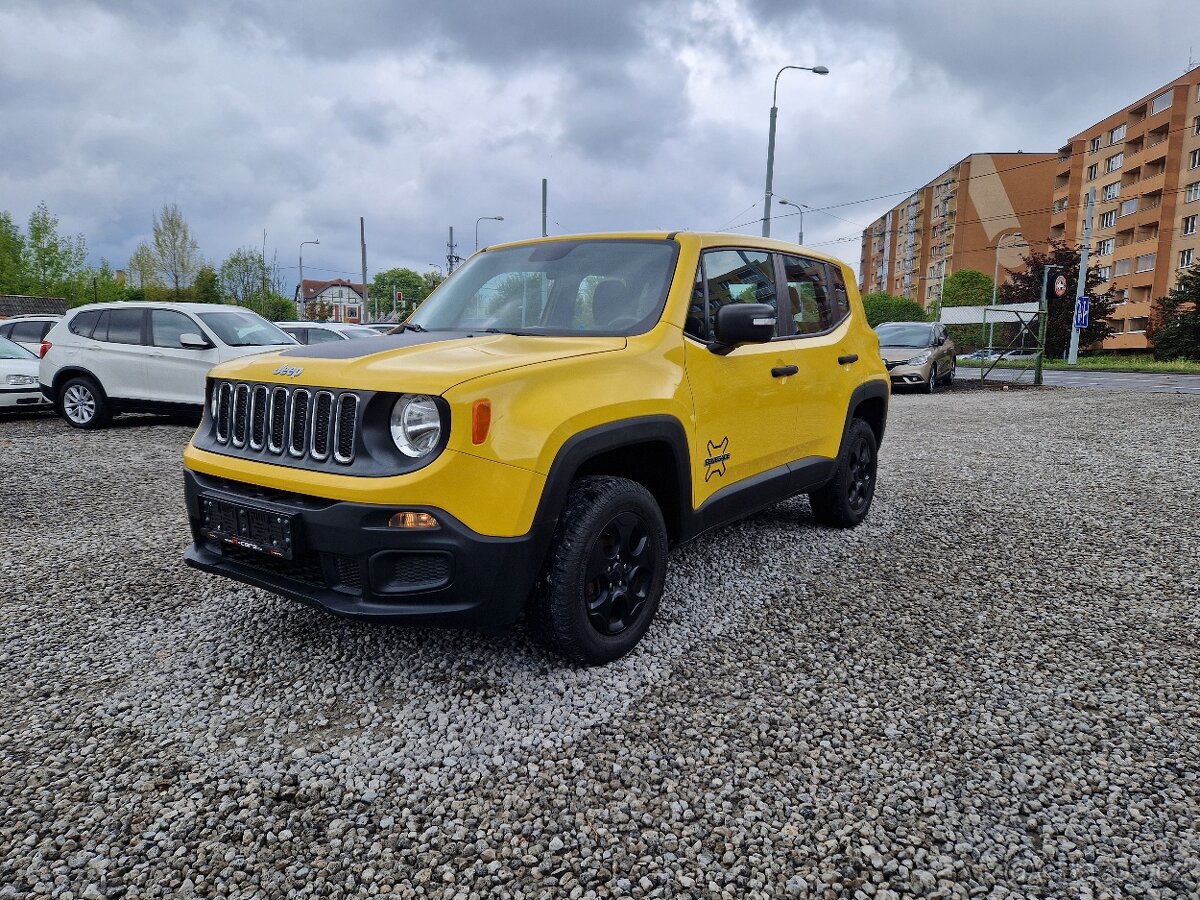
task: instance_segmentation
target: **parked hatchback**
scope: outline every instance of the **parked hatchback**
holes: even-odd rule
[[[257,313],[238,307],[211,304],[126,302],[84,306],[72,311],[44,337],[39,372],[40,389],[70,425],[80,428],[103,428],[114,414],[127,411],[198,411],[204,401],[206,375],[212,366],[235,358],[295,344],[293,339]]]
[[[914,387],[932,394],[938,385],[952,385],[956,369],[955,345],[948,337],[945,326],[940,323],[906,322],[892,322],[878,325],[875,329],[880,345],[880,354],[886,365],[893,387]]]
[[[334,341],[360,339],[378,336],[379,332],[371,327],[350,323],[305,321],[303,322],[277,322],[278,327],[302,344],[316,344]]]
[[[23,315],[0,321],[0,337],[13,341],[36,355],[39,351],[40,344],[48,332],[63,316],[54,314],[37,314],[35,315]]]
[[[31,408],[44,407],[47,402],[38,388],[38,360],[35,354],[13,341],[0,337],[0,411],[11,411],[17,408]]]

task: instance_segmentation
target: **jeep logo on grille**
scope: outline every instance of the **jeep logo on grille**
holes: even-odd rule
[[[303,371],[303,367],[294,367],[283,365],[274,370],[273,374],[286,376],[295,378],[300,376]]]

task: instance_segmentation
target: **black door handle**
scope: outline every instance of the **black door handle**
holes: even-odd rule
[[[859,357],[857,354],[849,354],[838,357],[838,364],[850,364],[858,361]]]
[[[772,377],[784,377],[797,374],[799,366],[793,365],[784,366],[774,367],[771,371]]]

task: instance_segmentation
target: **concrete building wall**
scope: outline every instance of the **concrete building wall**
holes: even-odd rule
[[[1071,137],[1059,151],[1053,195],[1050,236],[1082,244],[1086,192],[1096,189],[1091,258],[1107,279],[1101,290],[1116,289],[1124,300],[1113,315],[1120,331],[1105,342],[1104,350],[1142,350],[1149,347],[1146,331],[1154,299],[1164,295],[1175,285],[1182,265],[1200,263],[1200,230],[1189,217],[1200,214],[1200,94],[1200,70],[1193,70]]]

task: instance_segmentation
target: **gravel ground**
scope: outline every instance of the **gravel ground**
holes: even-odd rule
[[[815,528],[804,499],[781,505],[675,552],[660,617],[635,655],[601,670],[563,667],[526,638],[356,625],[187,568],[179,455],[189,428],[159,420],[125,420],[106,433],[77,433],[49,416],[0,421],[4,514],[0,569],[0,897],[675,897],[1195,897],[1200,895],[1200,577],[1197,398],[1053,390],[895,397],[874,509],[866,525],[849,534]]]

